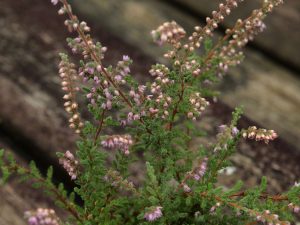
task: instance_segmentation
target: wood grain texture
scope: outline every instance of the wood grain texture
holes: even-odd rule
[[[56,152],[65,150],[74,147],[74,141],[76,137],[68,127],[67,116],[62,106],[63,102],[60,97],[64,95],[60,89],[60,80],[57,74],[57,52],[48,48],[54,44],[54,40],[49,33],[40,31],[34,26],[29,27],[22,23],[15,17],[15,13],[10,7],[1,7],[1,12],[3,16],[0,20],[0,24],[3,25],[0,34],[0,50],[1,54],[0,59],[0,96],[0,127],[10,133],[15,140],[17,142],[25,148],[28,146],[34,154],[46,154],[48,161],[57,162]],[[62,48],[60,44],[55,44],[57,49]],[[5,24],[11,24],[11,26],[5,26]],[[34,150],[38,148],[40,152]],[[38,34],[34,36],[31,34]]]

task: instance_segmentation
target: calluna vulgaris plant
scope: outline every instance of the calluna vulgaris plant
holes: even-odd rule
[[[33,186],[44,190],[53,197],[57,204],[69,212],[70,217],[67,222],[63,222],[52,209],[39,209],[26,212],[25,217],[30,225],[49,224],[83,224],[87,225],[108,224],[194,224],[250,224],[287,225],[295,220],[293,213],[300,213],[300,185],[296,183],[287,192],[273,196],[266,193],[267,183],[263,177],[260,186],[245,190],[240,180],[231,189],[216,186],[218,171],[230,165],[228,158],[233,154],[240,139],[247,138],[267,143],[278,136],[274,131],[252,127],[239,130],[236,125],[242,113],[240,107],[234,111],[232,121],[227,125],[221,125],[215,143],[195,149],[189,146],[192,139],[204,134],[196,129],[195,123],[202,115],[215,93],[207,84],[219,81],[229,67],[239,64],[243,58],[242,48],[260,32],[265,29],[264,18],[277,6],[282,4],[282,0],[264,0],[261,8],[254,10],[250,16],[243,20],[238,20],[233,28],[227,30],[225,36],[214,45],[211,39],[213,32],[224,19],[243,0],[227,0],[206,19],[207,23],[204,27],[196,26],[194,31],[187,39],[185,30],[175,22],[167,22],[151,33],[154,39],[159,45],[165,44],[170,48],[164,56],[169,59],[169,65],[156,64],[149,70],[153,81],[143,85],[138,83],[130,74],[131,59],[126,55],[114,66],[105,66],[103,62],[106,49],[102,44],[93,40],[89,34],[90,28],[73,14],[71,7],[66,0],[50,0],[54,4],[63,4],[57,13],[61,15],[66,14],[69,18],[64,22],[68,29],[76,33],[76,38],[68,38],[68,44],[74,54],[81,55],[82,59],[76,64],[71,62],[66,54],[61,54],[59,68],[66,109],[70,116],[69,124],[80,137],[77,143],[76,156],[69,151],[58,153],[59,161],[77,185],[69,195],[61,183],[58,187],[52,183],[52,168],[50,167],[46,177],[42,176],[33,162],[28,168],[18,165],[12,157],[1,152],[2,181],[6,181],[10,174],[18,174],[25,180],[33,180]],[[93,119],[84,122],[80,115],[76,94],[80,91],[87,99],[87,106]],[[129,169],[134,165],[141,165],[141,174],[145,174],[144,179],[133,179]],[[74,202],[75,194],[82,199],[83,204],[79,205]],[[204,42],[202,53],[197,52]],[[119,131],[116,135],[113,130]]]

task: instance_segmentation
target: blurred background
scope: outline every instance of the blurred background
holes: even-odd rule
[[[222,93],[217,103],[213,104],[200,125],[210,134],[215,134],[218,125],[229,122],[232,109],[236,106],[243,105],[245,113],[240,125],[244,127],[255,125],[276,130],[281,138],[268,145],[246,142],[241,143],[238,154],[232,158],[234,168],[223,175],[219,182],[229,186],[234,180],[241,179],[246,180],[246,185],[251,186],[259,182],[261,175],[269,176],[270,190],[275,193],[286,189],[300,178],[300,5],[300,0],[287,0],[284,5],[276,9],[266,20],[267,29],[254,40],[245,50],[246,59],[239,67],[232,68],[219,87]],[[63,24],[65,18],[57,15],[58,7],[53,7],[49,0],[0,0],[0,148],[4,148],[16,155],[19,161],[24,164],[33,159],[37,161],[42,171],[52,163],[56,168],[55,177],[57,181],[63,181],[69,189],[73,185],[58,164],[54,153],[58,151],[75,150],[74,142],[77,138],[68,127],[67,116],[63,108],[62,94],[57,69],[59,52],[67,52],[65,40],[69,35]],[[75,0],[71,2],[75,13],[91,27],[93,36],[109,48],[104,63],[115,65],[122,55],[128,55],[134,60],[133,73],[140,81],[149,79],[148,71],[151,65],[157,61],[164,62],[162,56],[163,50],[157,47],[151,42],[150,31],[166,21],[176,20],[189,34],[195,25],[203,25],[205,20],[221,1],[217,0]],[[47,207],[54,207],[47,198],[43,197],[42,191],[30,191],[30,184],[20,185],[15,178],[7,185],[0,188],[0,225],[24,225],[23,211],[40,206]],[[263,0],[249,0],[240,4],[220,27],[216,33],[216,37],[222,35],[225,29],[233,25],[237,18],[247,18],[253,9],[259,7]]]

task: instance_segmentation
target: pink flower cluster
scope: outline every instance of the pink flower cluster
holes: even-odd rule
[[[243,53],[239,49],[245,46],[248,42],[253,40],[256,35],[265,30],[266,26],[263,21],[263,20],[268,12],[272,11],[273,7],[278,5],[282,3],[282,0],[266,0],[262,9],[256,10],[253,11],[251,16],[244,20],[238,19],[234,27],[234,28],[226,30],[227,35],[229,35],[233,38],[228,42],[228,44],[223,46],[220,51],[218,57],[223,59],[218,69],[219,71],[218,73],[221,75],[227,71],[228,66],[236,65],[240,63],[240,62],[243,57]]]
[[[130,73],[130,69],[129,67],[132,61],[129,56],[125,55],[124,55],[122,60],[118,62],[118,63],[115,70],[114,81],[115,79],[116,83],[124,84],[127,82],[123,79]]]
[[[127,114],[127,121],[124,121],[122,125],[126,125],[127,123],[131,123],[133,121],[138,120],[143,116],[145,115],[145,111],[143,109],[140,113],[136,113],[130,112]]]
[[[185,193],[189,193],[193,190],[186,184],[183,184],[183,190]]]
[[[90,32],[90,28],[91,27],[87,26],[87,23],[83,21],[81,22],[78,21],[77,18],[75,18],[71,20],[65,20],[64,24],[66,25],[64,26],[67,26],[69,31],[73,31],[80,30],[82,32]],[[65,12],[66,10],[63,7],[59,12],[59,14],[63,14],[64,13],[60,13],[64,9]]]
[[[129,92],[129,96],[135,104],[135,106],[139,107],[143,104],[145,100],[145,94],[146,86],[142,85],[139,85],[136,89],[132,88],[131,89]],[[141,117],[146,116],[146,112],[144,109],[140,108],[139,108],[139,112],[135,112],[131,111],[127,113],[127,118],[125,119],[120,120],[120,124],[123,126],[126,126],[127,124],[131,124],[133,120],[134,121],[141,120]]]
[[[133,88],[129,91],[129,95],[133,100],[136,104],[138,106],[140,106],[144,100],[144,93],[146,89],[146,86],[144,85],[139,85],[137,89],[138,90],[134,90]]]
[[[149,72],[152,75],[150,76],[156,77],[160,77],[161,79],[167,76],[169,73],[170,72],[168,67],[162,64],[155,64],[157,65],[153,65]]]
[[[281,4],[283,4],[284,1],[282,0],[264,0],[263,6],[263,10],[265,10],[267,12],[271,12],[275,6],[277,6]]]
[[[78,104],[76,101],[76,93],[79,89],[75,84],[75,83],[77,79],[77,72],[75,69],[75,64],[69,62],[68,57],[64,55],[62,55],[62,59],[59,65],[59,74],[62,80],[61,84],[62,86],[62,90],[66,92],[66,94],[62,97],[65,101],[64,105],[65,109],[71,116],[69,120],[69,127],[75,130],[75,132],[79,134],[81,132],[81,128],[85,125],[80,121],[80,115],[78,111]]]
[[[209,102],[205,99],[200,96],[200,93],[196,92],[193,96],[191,96],[189,100],[191,104],[192,108],[187,114],[187,117],[193,120],[195,120],[200,116],[207,106],[209,106]]]
[[[27,220],[29,225],[58,225],[60,224],[60,220],[59,219],[56,215],[54,210],[53,209],[49,209],[39,208],[35,211],[26,211],[25,213],[25,217]]]
[[[279,216],[276,214],[271,214],[270,210],[265,210],[264,212],[259,214],[255,212],[251,212],[250,214],[254,214],[251,216],[254,216],[256,220],[257,221],[265,224],[272,225],[288,225],[291,223],[287,221],[281,221],[279,220]]]
[[[108,80],[106,76],[103,76],[103,73],[108,73],[108,70],[99,65],[95,67],[94,63],[88,63],[83,67],[78,70],[80,70],[79,75],[82,76],[84,81],[92,81],[92,86],[89,93],[86,96],[90,103],[95,105],[99,99],[102,103],[101,107],[104,109],[108,109],[108,110],[112,109],[113,101],[120,96],[120,92],[110,83],[112,82],[116,85],[121,85],[126,84],[125,77],[129,74],[130,70],[129,66],[132,61],[128,56],[123,56],[123,60],[118,62],[117,66],[111,71],[109,76],[113,77],[111,81]],[[107,50],[103,46],[101,49],[102,53],[101,54],[103,57],[103,52]]]
[[[105,138],[101,143],[103,147],[113,149],[120,149],[125,155],[129,155],[130,151],[129,150],[130,147],[133,143],[132,137],[129,135],[113,135]]]
[[[206,156],[202,161],[199,166],[198,166],[191,171],[186,174],[186,177],[183,182],[179,185],[183,190],[186,193],[188,193],[192,191],[192,190],[188,184],[186,182],[187,179],[193,179],[197,181],[201,180],[205,174],[207,170],[207,167],[208,159]]]
[[[195,31],[189,38],[190,43],[185,45],[184,44],[184,48],[188,49],[191,51],[193,51],[195,47],[198,48],[200,47],[201,43],[204,39],[206,37],[212,35],[212,32],[218,27],[218,23],[222,22],[223,21],[225,16],[230,14],[232,9],[236,7],[237,7],[237,3],[242,1],[244,0],[226,0],[226,2],[224,5],[223,3],[219,4],[219,10],[217,11],[213,11],[212,14],[212,18],[208,17],[206,19],[207,25],[203,28],[202,28],[198,26],[195,27]]]
[[[74,156],[70,151],[66,151],[66,152],[63,157],[59,158],[59,162],[64,168],[68,173],[73,181],[74,180],[77,178],[78,173],[77,171],[78,161],[74,159],[76,158]]]
[[[293,204],[294,203],[289,203],[288,205],[289,209],[293,211],[295,213],[300,213],[300,206]]]
[[[198,62],[196,60],[192,59],[193,60],[188,60],[183,63],[182,68],[183,69],[187,72],[192,71],[193,76],[197,77],[198,76],[201,74],[201,69],[199,68],[200,66]],[[178,62],[180,61],[176,62],[174,63],[180,63]]]
[[[129,191],[133,193],[137,193],[137,190],[136,190],[134,185],[133,182],[129,181],[128,180],[123,178],[118,171],[112,170],[108,170],[106,176],[105,174],[104,179],[107,183],[108,182],[114,187],[118,188],[122,190]]]
[[[221,136],[222,134],[227,132],[230,131],[230,133],[234,138],[239,132],[239,131],[237,127],[233,127],[231,128],[224,124],[222,126],[221,124],[218,128],[218,131]]]
[[[166,119],[169,115],[169,110],[172,103],[172,99],[171,97],[166,95],[162,93],[161,93],[156,97],[155,101],[155,105],[154,106],[149,108],[150,115],[156,117],[156,118],[159,117],[163,119]]]
[[[104,101],[101,106],[104,109],[108,109],[108,110],[112,109],[112,106],[113,96],[109,88],[105,88],[103,91],[104,99]]]
[[[266,143],[267,143],[271,140],[273,140],[277,138],[278,137],[277,133],[273,130],[268,130],[260,128],[259,129],[255,126],[251,126],[246,130],[243,131],[242,136],[245,138],[254,139],[257,141],[263,141]]]
[[[119,61],[116,68],[108,69],[103,66],[101,62],[107,49],[107,48],[102,46],[101,43],[93,41],[90,35],[86,34],[86,33],[90,32],[90,28],[85,21],[79,21],[76,16],[72,16],[71,18],[66,20],[65,24],[69,29],[71,31],[77,31],[78,35],[76,38],[70,38],[67,40],[69,46],[74,53],[82,54],[83,58],[83,65],[78,69],[78,73],[84,82],[89,82],[92,86],[86,96],[92,105],[95,105],[99,100],[102,104],[101,107],[108,110],[112,109],[114,99],[118,98],[120,95],[125,98],[118,87],[119,84],[125,84],[126,82],[124,78],[130,71],[129,66],[131,63],[130,57],[124,55],[122,61]],[[68,12],[68,14],[72,13],[70,5],[63,5],[59,11],[59,15]]]
[[[178,41],[184,37],[186,33],[185,30],[174,21],[170,22],[166,22],[162,25],[157,28],[157,29],[152,31],[151,34],[153,38],[154,42],[158,43],[160,45],[165,43],[169,43],[174,44],[178,43]]]
[[[83,82],[85,82],[92,79],[95,85],[99,85],[100,81],[100,74],[103,70],[102,66],[96,65],[96,63],[88,61],[86,64],[79,68],[78,73],[79,71],[79,76],[82,77]],[[81,54],[87,58],[90,56],[87,53],[86,45],[79,36],[76,38],[72,40],[69,40],[68,44],[74,53],[83,53]],[[107,47],[103,47],[100,43],[97,43],[97,47],[98,49],[97,51],[99,59],[102,60],[104,57],[106,50],[107,52]],[[95,46],[92,41],[90,46]]]
[[[156,220],[161,217],[163,216],[161,215],[163,215],[161,210],[162,208],[161,206],[157,206],[155,207],[150,211],[146,213],[145,213],[144,217],[147,221],[151,222]]]
[[[164,65],[160,64],[156,64],[154,67],[153,65],[151,69],[149,72],[151,75],[152,76],[156,77],[154,81],[151,85],[151,93],[154,94],[161,94],[161,87],[164,86],[174,83],[174,80],[170,80],[168,77],[169,71],[170,73],[169,68]]]
[[[204,175],[207,169],[207,165],[208,159],[206,156],[201,163],[199,167],[196,168],[193,172],[193,178],[197,181],[199,181]]]
[[[221,203],[219,202],[218,201],[215,205],[210,208],[210,212],[211,214],[215,213],[216,209],[221,206]]]
[[[258,12],[254,11],[253,16],[248,19],[244,21],[240,20],[242,19],[237,20],[237,22],[235,26],[236,28],[232,36],[233,39],[229,41],[229,43],[228,48],[224,48],[223,47],[221,56],[225,55],[224,56],[229,54],[233,51],[230,49],[236,47],[240,48],[245,46],[249,41],[254,39],[254,38],[258,33],[263,32],[266,27],[262,20],[264,15],[263,12]]]
[[[59,0],[51,0],[51,2],[54,6],[55,5],[57,4]]]

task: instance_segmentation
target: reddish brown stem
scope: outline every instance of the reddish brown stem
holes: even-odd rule
[[[241,210],[248,213],[250,215],[262,216],[267,219],[271,221],[275,219],[271,216],[273,215],[263,214],[255,210],[251,209],[248,208],[238,204],[234,202],[232,202],[224,201],[221,197],[217,196],[214,196],[215,200],[216,200],[221,203],[225,204],[231,207],[236,209]],[[204,192],[200,195],[203,197],[206,197],[208,193]],[[279,224],[286,225],[288,224],[283,221]]]
[[[78,222],[83,223],[83,221],[73,204],[74,203],[69,202],[69,200],[60,193],[56,187],[52,184],[53,187],[49,188],[48,190],[52,192],[55,196],[57,200],[58,200],[64,205],[66,210],[70,212]],[[37,181],[43,183],[41,184],[45,184],[48,182],[42,177],[36,177],[29,169],[15,165],[14,167],[10,167],[9,166],[10,170],[17,172],[20,168],[21,169],[27,174]],[[46,184],[45,187],[47,187]]]
[[[94,138],[94,145],[95,145],[98,138],[102,129],[104,120],[104,117],[106,110],[103,110],[101,116],[99,124]]]
[[[173,122],[174,124],[175,117],[178,112],[178,108],[180,104],[183,99],[184,94],[184,90],[185,86],[184,85],[184,81],[182,77],[181,84],[181,91],[179,97],[179,98],[172,113],[171,120],[167,127],[168,130],[171,131],[173,127]]]

